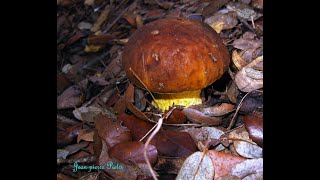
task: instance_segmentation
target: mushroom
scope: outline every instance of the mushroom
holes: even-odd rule
[[[194,105],[201,104],[202,102],[200,95],[202,89],[219,79],[228,68],[230,61],[230,56],[228,50],[219,36],[210,26],[200,21],[177,18],[168,18],[151,22],[136,30],[134,34],[130,37],[128,42],[125,46],[122,56],[122,64],[128,78],[132,82],[136,85],[142,88],[147,89],[153,93],[156,100],[151,103],[163,111],[168,110],[171,105],[181,105],[187,107]]]

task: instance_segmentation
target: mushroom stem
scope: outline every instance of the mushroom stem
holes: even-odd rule
[[[183,106],[188,107],[192,105],[197,105],[202,103],[202,100],[200,96],[201,92],[201,90],[197,90],[195,91],[191,91],[179,93],[161,94],[154,94],[156,102],[152,101],[152,104],[156,106],[157,103],[159,110],[160,108],[163,112],[170,109],[168,108],[174,105],[179,105]]]

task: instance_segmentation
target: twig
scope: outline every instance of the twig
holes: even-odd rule
[[[146,142],[144,146],[144,157],[146,161],[151,174],[154,179],[154,180],[158,180],[158,177],[157,179],[155,172],[154,174],[154,170],[153,170],[149,160],[147,156],[147,148],[151,141],[158,132],[160,129],[163,123],[163,120],[168,118],[173,111],[174,109],[175,111],[176,107],[173,107],[165,116],[159,119],[157,124],[154,126],[156,127],[154,131],[151,133]]]
[[[103,32],[103,33],[107,33],[119,19],[122,18],[122,17],[127,11],[131,6],[133,3],[131,4],[122,11],[113,22],[109,24],[109,25]]]
[[[230,130],[234,124],[235,122],[235,118],[237,115],[238,111],[239,111],[243,101],[247,95],[251,93],[252,92],[254,91],[251,91],[247,93],[241,100],[239,104],[233,117],[230,123],[228,128],[226,129],[229,130]]]
[[[205,146],[204,149],[203,154],[200,161],[198,165],[195,173],[192,180],[195,180],[197,174],[203,161],[205,155],[207,150],[208,150],[209,144],[210,141],[207,141]]]
[[[133,74],[139,81],[150,94],[152,97],[158,109],[159,109],[159,106],[156,101],[155,98],[151,92],[143,82],[136,74],[131,68],[129,68],[130,70]]]

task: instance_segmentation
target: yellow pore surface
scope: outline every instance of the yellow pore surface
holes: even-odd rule
[[[202,103],[202,101],[200,97],[201,90],[198,90],[194,91],[190,91],[181,93],[165,94],[154,94],[156,103],[153,100],[151,104],[163,111],[168,110],[170,106],[177,105],[181,105],[185,107],[188,107],[192,105],[197,105]]]

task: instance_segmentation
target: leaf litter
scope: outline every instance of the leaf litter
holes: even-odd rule
[[[262,134],[263,110],[263,46],[263,0],[240,0],[196,1],[192,0],[174,1],[80,1],[58,0],[57,5],[57,121],[57,179],[124,179],[151,178],[155,174],[160,178],[170,177],[177,179],[191,178],[198,179],[204,178],[215,179],[262,179],[263,171],[263,138]],[[192,107],[170,107],[175,109],[167,119],[168,111],[162,112],[151,104],[152,96],[148,90],[131,84],[122,68],[121,61],[123,47],[134,32],[148,23],[165,17],[184,18],[191,18],[203,21],[217,31],[229,49],[232,61],[224,79],[204,89],[202,94],[203,104]],[[160,119],[164,120],[159,130],[150,142],[152,155],[148,157],[152,165],[148,166],[143,155],[145,142],[158,125]],[[98,165],[105,166],[103,170],[72,172],[75,161],[86,167]],[[107,169],[107,162],[112,162],[116,167],[112,170]]]

